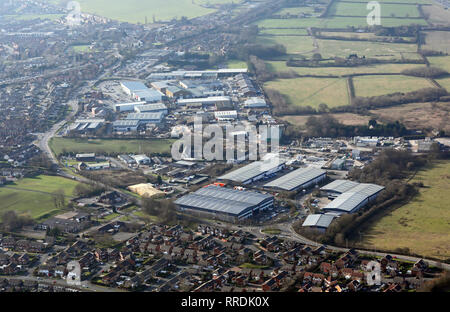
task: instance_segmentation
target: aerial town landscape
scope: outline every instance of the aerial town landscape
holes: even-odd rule
[[[213,292],[217,293],[332,292],[425,292],[450,291],[450,0],[143,0],[139,1],[99,0],[0,0],[0,292]]]

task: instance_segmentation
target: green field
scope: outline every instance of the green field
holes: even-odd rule
[[[428,61],[429,61],[431,66],[437,67],[445,70],[450,73],[450,56],[437,56],[435,57],[427,57]]]
[[[426,188],[420,188],[420,194],[407,204],[393,211],[388,215],[375,222],[365,234],[363,240],[364,247],[375,247],[388,250],[394,250],[397,248],[408,248],[413,252],[425,256],[430,256],[442,259],[448,259],[450,256],[450,208],[448,204],[450,200],[450,162],[440,162],[431,169],[419,172],[413,181],[422,182]]]
[[[381,3],[381,17],[399,17],[420,17],[419,11],[416,5]],[[355,16],[366,17],[370,11],[367,8],[367,3],[352,3],[342,2],[336,1],[330,10],[330,15]],[[380,21],[383,22],[383,20]]]
[[[318,39],[317,41],[319,46],[320,52],[323,58],[343,57],[347,57],[351,54],[357,53],[360,57],[365,56],[366,58],[389,59],[419,59],[420,57],[417,53],[417,45],[413,44],[400,44],[376,42],[352,41],[330,40]]]
[[[268,61],[267,63],[268,69],[274,72],[293,71],[301,75],[317,75],[319,76],[334,75],[338,76],[355,74],[372,73],[400,73],[404,70],[409,69],[425,66],[426,65],[408,64],[386,64],[365,66],[355,67],[318,67],[314,68],[306,67],[288,67],[285,61]]]
[[[348,105],[348,97],[347,92],[346,79],[330,78],[297,78],[293,79],[280,79],[268,82],[263,87],[277,90],[284,95],[285,95],[291,105],[298,106],[310,106],[314,108],[318,108],[319,104],[324,103],[330,107],[334,107]]]
[[[60,189],[64,190],[66,196],[72,197],[74,189],[79,182],[59,177],[41,175],[34,178],[27,178],[17,181],[16,183],[0,187],[0,215],[6,211],[13,210],[20,214],[28,214],[33,218],[38,219],[54,213],[58,212],[54,205],[51,193]]]
[[[126,1],[118,0],[79,0],[82,12],[90,13],[125,22],[136,23],[145,23],[146,18],[149,23],[152,22],[154,16],[156,21],[166,21],[175,18],[179,19],[184,16],[188,18],[192,18],[212,13],[216,10],[202,6],[208,3],[213,4],[218,4],[231,3],[233,0],[210,0],[206,1],[178,0],[149,0],[145,1],[137,0],[130,0]],[[236,3],[240,1],[233,1]]]
[[[307,36],[308,34],[307,30],[305,29],[286,29],[280,28],[282,29],[276,28],[263,28],[259,30],[259,34],[262,35],[284,35]],[[291,39],[295,40],[295,37]]]
[[[94,153],[101,154],[106,153],[110,154],[117,153],[143,153],[148,155],[170,153],[170,147],[174,140],[157,139],[139,140],[89,139],[52,138],[49,145],[53,152],[57,155],[59,155],[65,152],[80,153]]]
[[[229,60],[227,63],[228,68],[233,69],[247,68],[248,67],[246,62],[237,60]]]
[[[450,92],[450,78],[442,78],[440,79],[436,79],[437,82],[444,88],[449,92]]]
[[[403,92],[403,93],[415,91],[424,88],[429,88],[434,86],[427,80],[422,78],[411,77],[399,75],[393,76],[382,76],[366,76],[356,77],[353,79],[355,88],[356,96],[365,97],[377,96],[381,95],[390,94],[398,92]]]
[[[284,36],[278,35],[280,36],[257,36],[257,43],[265,45],[269,45],[280,44],[285,45],[287,54],[312,54],[314,48],[313,44],[313,40],[311,37],[307,36],[298,37],[294,36]]]

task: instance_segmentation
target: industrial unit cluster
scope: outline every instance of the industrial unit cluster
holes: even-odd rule
[[[281,159],[277,162],[268,160],[256,161],[218,177],[217,181],[223,182],[219,185],[210,185],[193,193],[181,197],[175,203],[183,210],[204,214],[228,221],[238,221],[255,216],[263,211],[272,209],[275,201],[275,192],[297,192],[317,187],[327,179],[327,171],[322,169],[311,166],[296,168],[288,166],[286,161]],[[373,184],[359,183],[346,180],[336,180],[320,188],[321,193],[326,196],[332,201],[321,209],[322,213],[309,215],[304,222],[304,226],[313,227],[320,230],[326,229],[335,218],[347,213],[354,213],[375,199],[384,187]],[[226,187],[227,182],[236,186],[232,189]],[[258,189],[250,191],[242,187]],[[286,169],[290,172],[279,174]]]
[[[241,117],[248,117],[249,122],[258,122],[257,116],[266,113],[268,106],[261,90],[248,76],[248,69],[225,69],[201,71],[187,71],[157,72],[148,76],[145,82],[128,80],[119,82],[120,90],[124,95],[129,101],[110,104],[116,117],[112,125],[112,131],[119,134],[130,134],[148,129],[166,125],[177,127],[181,116],[200,116],[205,120],[213,123],[218,122],[238,122]],[[70,129],[83,133],[94,131],[105,124],[105,119],[94,118],[96,119],[85,118],[76,121]]]

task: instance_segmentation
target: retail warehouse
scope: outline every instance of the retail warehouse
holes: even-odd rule
[[[241,191],[212,185],[200,189],[193,193],[184,196],[175,201],[175,204],[182,210],[190,211],[203,214],[223,220],[230,221],[235,221],[245,219],[253,216],[261,211],[269,209],[273,207],[274,197],[270,195],[249,191]]]

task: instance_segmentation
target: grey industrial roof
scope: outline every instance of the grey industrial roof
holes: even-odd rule
[[[122,85],[123,85],[127,88],[133,92],[137,91],[144,90],[148,89],[146,85],[144,83],[135,81],[121,81]]]
[[[374,184],[372,184],[362,183],[351,189],[351,192],[355,192],[364,194],[368,197],[370,197],[374,195],[384,189],[384,188],[385,187]]]
[[[161,112],[158,112],[154,113],[131,113],[127,115],[126,119],[129,120],[161,120],[163,115]]]
[[[167,106],[165,104],[161,103],[156,103],[154,104],[150,104],[140,105],[135,108],[142,112],[148,112],[158,110],[163,110],[167,109]]]
[[[343,193],[348,191],[358,185],[359,183],[348,180],[336,180],[322,187],[321,190],[328,191],[332,191],[338,193]]]
[[[113,123],[113,125],[114,127],[119,126],[136,126],[140,123],[139,122],[138,120],[118,120]]]
[[[265,161],[256,161],[245,166],[219,177],[219,179],[224,180],[228,180],[238,182],[244,182],[251,179],[256,177],[264,173],[273,169],[277,168],[281,163],[274,161],[275,162]]]
[[[344,180],[336,180],[320,189],[328,191],[334,191],[342,194],[331,202],[325,207],[322,209],[327,210],[329,209],[334,210],[338,210],[344,212],[350,212],[358,206],[365,200],[381,191],[385,187],[374,184],[360,183]]]
[[[266,187],[272,187],[290,191],[323,175],[326,174],[326,171],[316,168],[311,167],[307,168],[300,168],[293,171],[279,178],[264,185]]]
[[[328,214],[314,214],[312,215],[308,215],[304,222],[301,226],[310,226],[328,228],[328,227],[331,223],[335,217],[335,216]]]
[[[335,199],[323,208],[321,209],[326,210],[337,210],[348,213],[352,212],[355,208],[359,206],[362,202],[368,198],[368,196],[362,193],[348,192],[347,192],[340,195]]]
[[[223,213],[235,215],[238,215],[272,197],[271,195],[267,195],[250,191],[241,191],[215,186],[210,186],[200,189],[194,193],[182,197],[174,202],[179,205]]]

